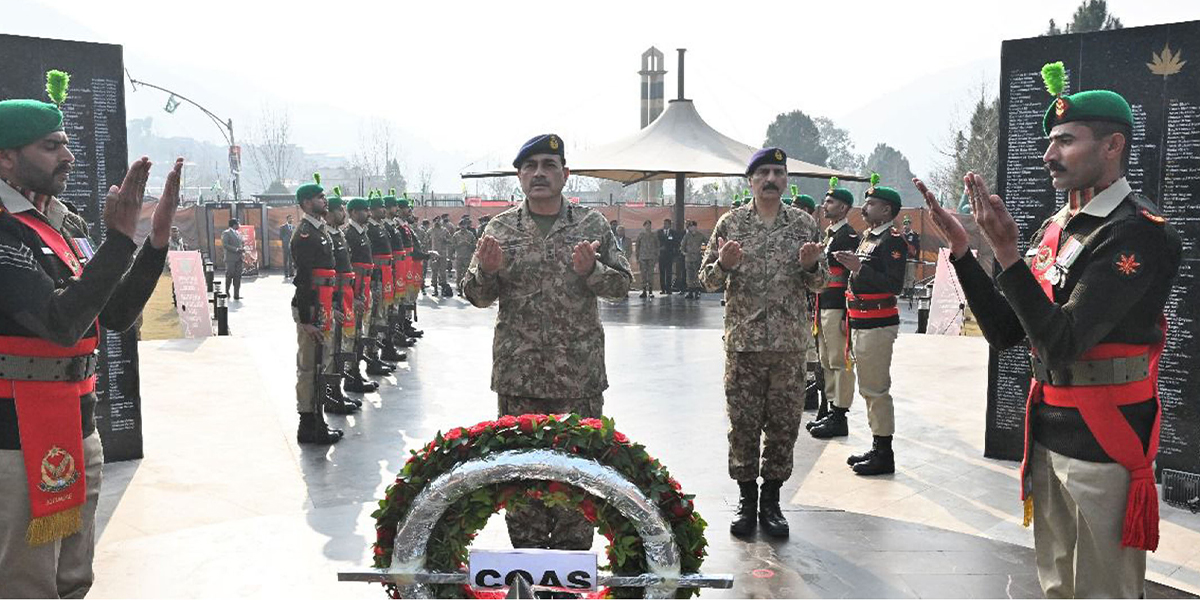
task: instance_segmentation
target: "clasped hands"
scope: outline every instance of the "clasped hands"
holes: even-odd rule
[[[496,273],[503,267],[504,257],[503,252],[498,241],[492,235],[485,235],[479,241],[475,254],[479,268],[484,274],[492,275]],[[581,241],[574,246],[572,256],[572,269],[581,277],[588,277],[595,268],[600,241]]]
[[[723,271],[731,271],[739,265],[745,254],[740,242],[733,240],[728,240],[719,236],[717,241],[718,251],[718,262]],[[810,270],[814,267],[823,250],[820,244],[813,242],[807,242],[801,246],[798,255],[798,260],[804,270]]]

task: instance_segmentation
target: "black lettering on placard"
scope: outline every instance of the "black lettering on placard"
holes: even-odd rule
[[[592,586],[589,573],[585,571],[572,571],[567,575],[568,587],[583,589],[590,589]]]
[[[1045,63],[1062,60],[1068,74],[1067,94],[1092,89],[1114,90],[1129,101],[1133,115],[1130,164],[1126,176],[1132,188],[1148,197],[1182,238],[1182,261],[1164,310],[1168,326],[1164,352],[1159,362],[1158,388],[1162,409],[1160,444],[1155,466],[1200,474],[1200,368],[1200,322],[1193,301],[1200,293],[1200,196],[1200,59],[1188,55],[1189,43],[1200,38],[1200,20],[1145,27],[1004,41],[1002,48],[997,188],[1019,228],[1021,252],[1025,250],[1035,229],[1065,202],[1064,193],[1055,191],[1041,161],[1046,144],[1042,126],[1043,117],[1052,100],[1043,86],[1039,71]],[[1021,347],[1002,351],[992,350],[989,362],[988,410],[984,456],[1020,460],[1025,439],[1024,415],[1029,379],[1028,348]]]
[[[500,580],[500,573],[493,569],[483,569],[476,574],[475,587],[488,588],[499,588],[503,586]],[[485,579],[491,577],[496,579],[495,583],[488,583]]]
[[[558,577],[556,572],[552,570],[549,570],[544,572],[542,577],[538,585],[549,587],[562,587],[562,582]]]
[[[531,573],[518,569],[509,572],[505,577],[505,585],[512,586],[515,582],[517,577],[523,577],[531,586],[534,579]]]
[[[74,205],[90,225],[94,246],[106,235],[101,222],[108,185],[121,182],[128,167],[123,54],[120,45],[79,42],[0,34],[0,56],[4,57],[4,67],[0,72],[0,99],[27,98],[48,101],[45,90],[47,69],[59,69],[71,75],[67,98],[61,107],[64,117],[63,127],[75,157],[75,164],[66,189],[58,198]],[[143,458],[142,424],[136,327],[123,332],[103,332],[100,341],[96,388],[95,424],[103,442],[105,463]]]

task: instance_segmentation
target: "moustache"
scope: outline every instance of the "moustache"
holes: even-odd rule
[[[1068,170],[1060,162],[1056,161],[1050,161],[1044,164],[1044,168],[1049,172],[1053,173],[1060,172],[1065,172]]]
[[[768,184],[764,184],[763,189],[766,190],[772,190],[779,191],[780,188],[774,184],[766,183]]]
[[[532,180],[531,185],[536,186],[540,185],[544,186],[548,186],[548,181],[544,179],[540,178],[536,178]]]
[[[54,170],[54,175],[65,174],[70,174],[73,170],[73,165],[70,163],[64,163]]]

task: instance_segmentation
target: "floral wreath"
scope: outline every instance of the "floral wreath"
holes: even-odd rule
[[[681,573],[699,573],[707,545],[704,530],[706,523],[694,507],[694,495],[682,493],[680,485],[657,459],[650,456],[642,445],[631,443],[610,418],[580,418],[577,414],[565,415],[526,414],[518,417],[511,415],[438,434],[423,449],[410,451],[410,457],[372,516],[376,519],[376,540],[373,547],[375,568],[390,568],[396,529],[410,511],[412,501],[428,483],[466,461],[509,450],[552,449],[592,459],[621,473],[657,504],[679,548]],[[577,508],[609,541],[606,551],[609,564],[600,566],[615,575],[638,575],[649,571],[643,543],[633,523],[603,500],[575,487],[555,481],[524,481],[483,486],[449,506],[433,529],[426,551],[425,569],[447,573],[466,569],[469,545],[493,514],[507,507],[522,507],[535,498],[547,505]],[[469,585],[444,584],[431,586],[434,597],[474,597]],[[640,598],[641,588],[615,587],[601,590],[601,596],[616,598]],[[698,588],[678,588],[676,598],[688,598],[699,593]],[[391,598],[399,598],[399,590],[394,583],[384,583]]]

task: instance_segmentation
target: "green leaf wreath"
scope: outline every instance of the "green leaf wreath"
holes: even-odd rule
[[[694,495],[682,493],[680,485],[657,459],[650,456],[642,445],[631,443],[624,434],[616,431],[612,418],[581,418],[577,415],[528,414],[501,418],[439,433],[423,449],[410,451],[411,456],[372,516],[376,519],[374,567],[389,568],[397,528],[409,512],[413,500],[427,484],[463,462],[503,451],[530,449],[552,449],[595,460],[621,473],[638,487],[645,496],[655,501],[672,530],[680,552],[682,573],[698,573],[706,553],[705,520],[694,510]],[[470,543],[492,515],[506,507],[518,508],[536,498],[547,505],[578,508],[609,542],[606,553],[609,563],[600,567],[616,575],[638,575],[649,571],[643,545],[635,526],[605,502],[575,487],[557,482],[531,481],[492,485],[474,491],[450,506],[434,528],[426,550],[425,568],[431,571],[450,572],[465,570]],[[472,591],[468,585],[433,585],[435,597],[472,597]],[[602,593],[607,597],[626,598],[641,597],[641,588],[609,588]],[[696,588],[679,588],[677,598],[686,598],[699,594]],[[385,584],[391,598],[399,597],[395,584]]]

